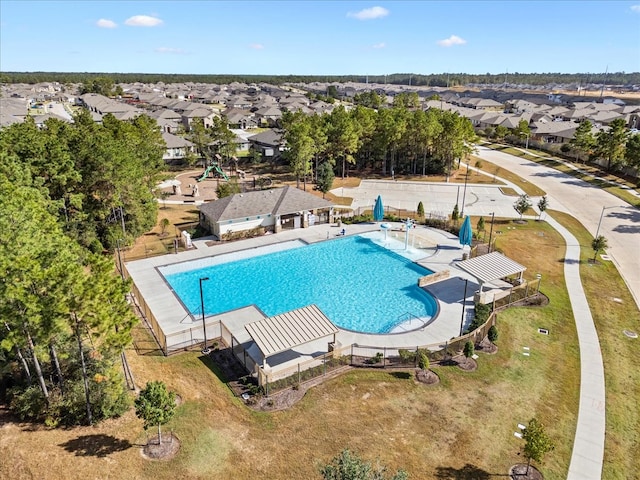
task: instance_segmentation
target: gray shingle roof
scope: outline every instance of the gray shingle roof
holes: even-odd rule
[[[285,186],[286,187],[238,194],[203,204],[198,208],[213,222],[234,220],[261,215],[284,215],[306,210],[331,207],[332,203],[293,187]]]

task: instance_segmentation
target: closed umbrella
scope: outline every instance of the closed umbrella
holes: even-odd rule
[[[470,217],[466,216],[464,221],[460,229],[459,234],[459,241],[462,246],[467,245],[471,246],[473,234],[472,229]]]
[[[384,216],[384,209],[381,197],[379,194],[376,200],[373,212],[374,221],[379,222],[383,220]]]

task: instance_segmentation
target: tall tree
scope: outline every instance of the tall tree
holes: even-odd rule
[[[617,165],[623,163],[624,159],[624,150],[628,134],[624,118],[617,118],[609,124],[609,128],[598,133],[596,137],[596,154],[607,162],[606,169],[610,170]]]
[[[640,168],[640,134],[634,134],[627,140],[625,148],[625,160],[626,164],[630,167]]]
[[[285,151],[284,158],[288,161],[295,176],[298,189],[301,176],[304,181],[306,191],[306,178],[311,172],[311,165],[315,152],[315,145],[311,133],[311,123],[306,115],[302,112],[290,113],[292,112],[285,112],[282,118],[282,123],[287,150]]]
[[[592,131],[593,126],[589,120],[583,120],[574,133],[573,137],[569,142],[569,144],[575,153],[575,159],[578,160],[582,154],[584,159],[590,155],[596,143],[595,137],[593,136]]]
[[[342,166],[342,178],[345,178],[346,168],[346,164],[354,164],[354,154],[358,147],[359,136],[356,126],[351,117],[342,105],[333,110],[330,115],[327,133],[328,135],[328,151],[330,159],[337,161],[341,160]]]
[[[325,198],[325,195],[332,187],[334,179],[334,175],[333,168],[330,162],[326,161],[321,164],[318,170],[318,175],[317,182],[318,188],[323,194],[323,198]]]

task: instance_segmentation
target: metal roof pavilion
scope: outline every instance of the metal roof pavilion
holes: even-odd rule
[[[498,252],[493,252],[459,262],[457,266],[461,269],[472,275],[483,283],[520,273],[520,278],[527,268],[512,260]]]
[[[265,358],[289,350],[297,346],[332,335],[336,334],[339,330],[316,305],[312,304],[308,306],[261,320],[247,324],[245,328],[253,339]]]

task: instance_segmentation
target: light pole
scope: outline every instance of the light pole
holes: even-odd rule
[[[469,167],[469,162],[467,162],[465,177],[465,181],[464,186],[462,204],[461,213],[461,217],[465,218],[464,217],[464,211],[466,195],[467,183],[468,179]]]
[[[494,216],[495,212],[492,212],[491,215],[491,222],[490,235],[488,249],[488,253],[492,252],[491,251],[491,248],[492,234],[494,222]]]
[[[199,279],[200,298],[201,302],[202,323],[203,325],[204,343],[204,347],[202,353],[206,355],[210,353],[210,351],[207,345],[205,318],[204,301],[203,294],[202,281],[208,281],[210,277],[203,277]]]
[[[536,294],[538,294],[540,290],[540,285],[542,276],[539,272],[538,274],[536,274],[537,281],[538,281]]]
[[[594,238],[598,238],[601,225],[603,218],[603,217],[605,210],[613,208],[617,208],[619,206],[613,206],[607,207],[603,206],[602,209],[598,224],[595,236]]]
[[[466,299],[467,291],[468,279],[464,279],[465,283],[464,294],[462,300],[462,311],[461,315],[460,332],[459,336],[463,335],[464,322],[465,316],[465,311]]]
[[[123,239],[116,239],[116,246],[119,264],[122,280],[126,279],[125,278],[121,253],[120,241]]]

